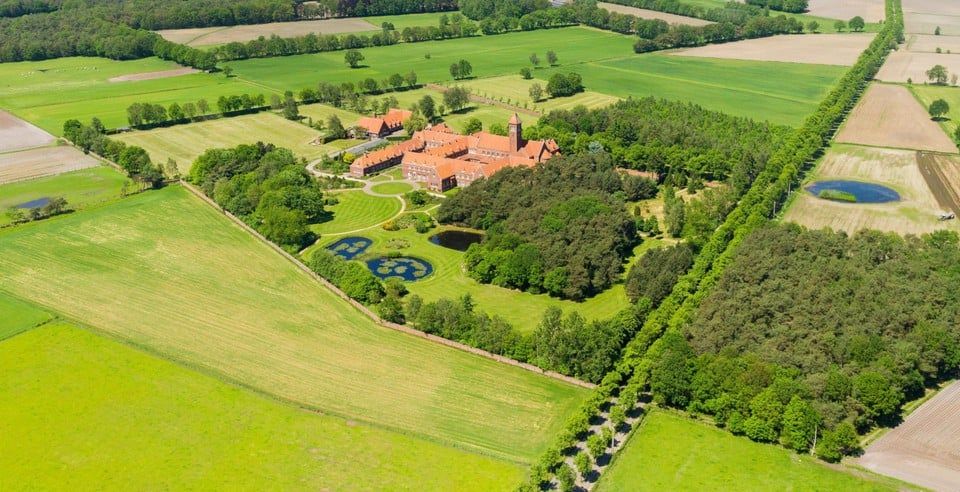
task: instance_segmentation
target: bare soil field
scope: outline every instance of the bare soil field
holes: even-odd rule
[[[813,229],[827,228],[852,233],[864,229],[873,229],[904,234],[921,234],[943,229],[960,230],[959,221],[939,221],[938,216],[943,210],[919,169],[916,151],[837,145],[833,146],[813,174],[811,180],[841,179],[878,183],[898,191],[901,201],[880,204],[842,203],[821,199],[804,190],[800,191],[784,215],[784,220],[800,224]]]
[[[947,155],[924,152],[918,152],[917,160],[921,172],[927,184],[943,211],[951,211],[960,217],[960,163],[956,157]]]
[[[616,4],[602,2],[598,2],[597,6],[609,11],[624,14],[630,14],[645,19],[658,19],[663,20],[670,24],[681,24],[695,26],[701,26],[711,24],[711,22],[700,19],[651,10],[644,9]]]
[[[332,34],[371,31],[380,29],[362,18],[344,18],[342,19],[329,19],[272,23],[209,28],[200,28],[165,30],[157,31],[162,37],[170,41],[195,46],[218,45],[236,41],[241,42],[253,40],[261,36],[268,37],[275,34],[281,37],[303,36],[310,33],[325,34]]]
[[[857,459],[858,464],[876,472],[894,477],[938,491],[960,491],[960,382],[954,382],[914,411],[898,426],[870,445],[863,456]]]
[[[916,84],[921,84],[927,81],[926,71],[938,64],[943,65],[951,73],[960,73],[960,54],[949,54],[945,53],[939,54],[932,52],[914,52],[901,49],[890,54],[875,78],[882,81],[904,83],[911,79]]]
[[[852,112],[836,137],[837,142],[883,147],[889,147],[952,153],[958,152],[956,146],[937,123],[931,120],[926,110],[906,87],[884,84],[873,84]]]
[[[739,41],[729,43],[715,44],[672,52],[673,55],[730,59],[834,65],[849,66],[853,65],[861,53],[873,39],[874,34],[820,34],[816,35],[785,35]]]
[[[953,53],[960,54],[960,36],[937,36],[925,34],[914,34],[907,36],[906,47],[908,51],[916,53],[936,53],[937,48],[941,49],[942,53]]]
[[[933,34],[936,27],[940,26],[942,35],[960,35],[960,2],[945,0],[903,0],[902,5],[904,15],[905,33]]]
[[[108,82],[114,82],[139,81],[166,78],[190,74],[199,72],[199,70],[188,67],[184,67],[175,69],[160,71],[136,73],[109,78]]]
[[[50,145],[55,141],[55,137],[41,129],[4,111],[0,111],[0,152],[6,152],[35,147]]]
[[[885,8],[883,0],[810,0],[808,4],[808,14],[828,18],[847,20],[855,16],[860,16],[867,22],[877,22],[885,19]]]
[[[0,184],[52,175],[96,166],[101,164],[98,160],[70,146],[36,148],[17,152],[0,154]]]

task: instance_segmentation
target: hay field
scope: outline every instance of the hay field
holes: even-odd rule
[[[98,160],[82,152],[71,146],[42,147],[19,151],[0,154],[0,184],[8,183],[58,174],[101,165]]]
[[[960,53],[960,36],[938,36],[922,34],[907,35],[907,40],[905,46],[908,51],[918,53],[916,52],[936,53],[937,48],[941,48],[941,54],[950,53]]]
[[[905,33],[933,34],[936,27],[941,27],[941,35],[960,35],[960,4],[955,2],[940,0],[902,0],[902,6],[904,14]]]
[[[507,490],[523,477],[522,467],[404,435],[326,415],[301,410],[57,320],[0,343],[0,436],[0,488],[7,490],[29,488],[47,490],[374,490],[387,484],[396,489],[439,490]]]
[[[448,85],[460,85],[469,89],[475,95],[505,102],[514,106],[531,109],[544,114],[554,110],[570,109],[576,106],[581,105],[591,108],[605,107],[619,101],[621,98],[588,90],[571,96],[552,98],[544,94],[545,99],[535,103],[529,96],[529,89],[535,83],[546,89],[547,80],[538,78],[525,80],[518,74],[498,77],[476,79]],[[526,119],[535,120],[533,116],[525,115]],[[541,75],[539,69],[535,75]],[[506,125],[505,119],[501,124]]]
[[[906,87],[886,84],[872,84],[849,116],[835,138],[837,142],[858,144],[871,146],[901,148],[917,150],[925,150],[950,153],[957,153],[957,147],[938,124],[931,119],[927,111]]]
[[[885,17],[885,9],[884,0],[809,0],[807,14],[820,17],[847,20],[855,16],[861,16],[866,22],[877,22],[882,21]]]
[[[942,54],[923,52],[915,52],[904,50],[892,51],[875,77],[879,81],[905,83],[912,79],[914,84],[922,84],[929,81],[925,72],[935,65],[943,65],[951,73],[960,73],[960,54]]]
[[[603,2],[597,2],[597,6],[611,12],[633,15],[640,18],[651,20],[662,20],[670,24],[677,24],[695,26],[702,26],[712,24],[712,22],[692,17],[678,15],[652,10],[644,9],[628,6]]]
[[[290,149],[298,156],[310,159],[317,158],[337,149],[330,144],[316,145],[310,144],[320,133],[302,124],[288,120],[274,113],[267,111],[250,115],[222,118],[143,131],[138,131],[118,134],[114,138],[125,143],[142,147],[147,150],[154,162],[165,163],[169,157],[175,160],[182,174],[188,172],[195,159],[208,149],[233,147],[240,144],[251,144],[259,141]]]
[[[907,416],[903,422],[867,447],[864,454],[856,460],[859,465],[876,472],[891,476],[935,490],[960,490],[960,393],[960,382],[954,382]]]
[[[295,21],[207,28],[174,29],[157,31],[164,39],[194,47],[226,44],[232,42],[243,42],[256,39],[261,36],[269,38],[273,34],[284,38],[307,35],[311,33],[318,34],[336,34],[374,31],[379,30],[379,25],[375,25],[362,18],[343,18],[341,19],[330,19]]]
[[[717,44],[713,44],[694,48],[677,50],[669,53],[676,56],[686,56],[764,61],[851,66],[870,43],[875,35],[869,33],[859,34],[784,35]]]
[[[137,189],[131,180],[110,166],[97,166],[89,168],[51,176],[0,185],[0,211],[8,208],[41,198],[61,196],[67,200],[68,208],[75,211],[121,198],[125,183],[131,192]],[[9,217],[3,213],[0,217],[0,226],[9,224]]]
[[[43,306],[55,305],[57,311],[121,339],[181,363],[310,408],[517,461],[528,461],[541,452],[587,391],[536,374],[378,326],[183,188],[175,186],[143,194],[100,208],[0,231],[0,271],[6,291]]]
[[[0,153],[2,153],[34,147],[46,146],[54,143],[55,137],[33,125],[4,111],[0,111]]]
[[[863,147],[844,145],[834,145],[827,153],[807,182],[829,179],[844,179],[876,183],[892,188],[900,194],[901,201],[881,204],[854,204],[840,203],[821,199],[804,190],[798,190],[782,219],[814,229],[826,227],[851,233],[864,229],[873,229],[904,234],[920,234],[942,229],[960,229],[956,220],[943,222],[939,221],[937,216],[943,209],[934,196],[919,168],[915,151]]]
[[[706,423],[663,411],[655,411],[647,415],[639,428],[618,455],[612,466],[602,477],[596,491],[654,491],[677,490],[700,491],[717,490],[756,491],[825,490],[842,491],[865,491],[898,490],[894,485],[876,481],[871,481],[825,466],[810,456],[795,454],[777,445],[756,443]]]

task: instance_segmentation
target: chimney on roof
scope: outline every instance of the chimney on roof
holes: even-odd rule
[[[515,113],[510,119],[508,123],[508,132],[511,150],[515,152],[521,149],[523,145],[522,134],[522,129],[521,122],[517,113]]]

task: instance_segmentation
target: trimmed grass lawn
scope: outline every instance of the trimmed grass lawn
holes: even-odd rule
[[[542,113],[546,113],[554,110],[569,109],[579,105],[589,108],[603,107],[617,102],[621,98],[590,91],[582,92],[568,97],[548,98],[534,104],[529,95],[530,88],[535,82],[545,89],[547,84],[546,80],[537,78],[525,80],[519,74],[471,80],[461,84],[448,84],[452,85],[462,85],[470,89],[474,94],[508,103],[517,106],[532,109]],[[538,69],[536,76],[541,73]],[[543,97],[548,97],[545,93]]]
[[[53,316],[49,313],[40,309],[35,306],[4,294],[0,291],[0,341],[1,341],[52,320]]]
[[[415,188],[408,183],[402,182],[384,182],[386,183],[377,184],[372,186],[371,191],[382,194],[400,195],[411,191]]]
[[[618,455],[612,467],[604,473],[597,489],[601,491],[720,490],[755,491],[788,490],[819,490],[868,491],[897,490],[883,483],[871,482],[833,469],[806,455],[798,455],[778,446],[755,443],[744,437],[735,436],[721,429],[677,415],[660,411],[655,411],[646,416],[642,424]]]
[[[187,173],[192,166],[194,160],[207,150],[213,148],[227,148],[242,144],[252,144],[259,141],[290,149],[298,156],[309,160],[321,157],[337,149],[333,144],[315,145],[310,144],[320,135],[317,131],[302,124],[288,120],[269,111],[256,114],[217,119],[144,131],[139,131],[120,134],[113,137],[130,145],[140,146],[147,150],[154,162],[165,163],[169,157],[174,159],[182,173]]]
[[[0,488],[70,489],[227,490],[382,489],[386,484],[395,489],[440,490],[505,490],[522,479],[522,467],[397,433],[295,408],[61,322],[54,322],[0,344],[0,454]]]
[[[401,201],[395,198],[373,196],[357,189],[341,192],[327,193],[327,197],[335,197],[338,201],[337,205],[325,206],[326,210],[332,213],[331,221],[311,225],[311,229],[316,233],[321,235],[330,234],[340,234],[377,225],[386,221],[401,211]]]
[[[645,97],[650,96],[694,103],[710,109],[780,124],[799,126],[805,118],[814,111],[819,102],[845,71],[846,67],[821,65],[681,57],[653,54],[645,54],[618,59],[587,63],[576,67],[557,67],[538,71],[537,77],[547,79],[552,72],[574,71],[582,75],[585,87],[589,90],[621,97]]]
[[[38,198],[61,196],[65,198],[70,209],[79,210],[89,206],[120,198],[124,183],[130,183],[130,191],[137,189],[126,176],[108,166],[98,166],[57,175],[0,185],[0,211]],[[4,213],[0,218],[0,225],[9,224],[9,219]]]
[[[0,272],[4,289],[27,300],[48,307],[119,338],[182,363],[314,409],[525,463],[541,452],[588,392],[561,382],[378,326],[182,187],[172,186],[91,210],[0,231]]]
[[[199,73],[160,79],[120,82],[109,82],[110,77],[179,68],[176,64],[156,58],[122,61],[88,57],[72,57],[34,62],[0,63],[0,106],[54,134],[61,135],[63,123],[71,117],[85,122],[94,116],[99,117],[108,128],[128,126],[126,109],[134,102],[146,102],[167,105],[176,102],[181,104],[206,98],[212,109],[216,111],[216,100],[220,95],[263,94],[269,98],[274,91],[246,83],[235,77],[229,79],[221,75]]]
[[[949,136],[953,137],[955,131],[960,124],[960,88],[947,86],[915,85],[910,85],[909,87],[921,103],[924,108],[928,108],[932,102],[938,99],[944,99],[949,105],[949,111],[944,120],[939,123]]]

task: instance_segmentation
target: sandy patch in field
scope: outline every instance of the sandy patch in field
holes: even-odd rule
[[[851,66],[855,63],[861,52],[865,50],[873,38],[874,34],[820,34],[814,35],[806,34],[804,35],[785,35],[708,45],[700,47],[676,51],[670,54],[678,56],[688,56],[748,60]]]
[[[0,111],[0,152],[6,152],[33,147],[37,147],[49,145],[55,141],[55,137],[39,128],[4,111]]]
[[[798,190],[797,195],[784,216],[784,220],[797,223],[812,229],[829,228],[850,233],[865,229],[872,229],[907,234],[920,234],[942,229],[960,229],[957,220],[939,222],[938,216],[943,210],[933,195],[920,171],[916,151],[860,147],[838,146],[831,149],[817,168],[811,181],[835,179],[847,179],[881,184],[897,191],[901,197],[901,201],[881,204],[852,204],[835,202],[821,199],[804,190]]]
[[[808,14],[827,18],[847,20],[855,16],[860,16],[867,22],[877,22],[885,19],[885,6],[883,0],[809,0],[808,7]]]
[[[938,491],[960,491],[960,382],[956,382],[941,391],[906,417],[904,422],[871,444],[857,461],[862,466],[876,472],[894,477]]]
[[[182,68],[160,71],[136,73],[119,76],[108,79],[109,82],[115,82],[138,81],[173,77],[195,73],[199,73],[199,70],[188,67],[182,67]]]
[[[303,36],[310,33],[323,34],[332,34],[371,31],[378,30],[378,27],[361,18],[345,18],[341,19],[330,19],[284,22],[211,28],[166,30],[156,31],[164,38],[170,41],[186,44],[190,46],[218,45],[237,41],[242,42],[256,39],[260,36],[269,37],[274,34],[283,37]]]
[[[60,146],[31,149],[23,151],[0,154],[0,184],[62,173],[96,166],[101,164],[98,160],[70,146]]]
[[[941,48],[943,54],[949,51],[952,53],[960,54],[960,36],[939,36],[920,34],[907,35],[906,50],[917,53],[918,52],[936,53],[936,48]]]
[[[874,146],[956,153],[957,147],[936,122],[932,121],[926,110],[906,87],[886,84],[872,84],[849,116],[845,124],[835,138],[837,142]]]
[[[951,74],[956,73],[960,74],[960,54],[916,53],[901,49],[890,53],[886,61],[877,74],[875,79],[883,81],[904,83],[911,79],[916,84],[921,84],[929,80],[926,75],[926,71],[938,64],[943,65]]]
[[[711,22],[696,18],[672,14],[656,11],[621,5],[602,2],[598,2],[597,6],[609,11],[624,14],[628,14],[648,20],[657,19],[663,20],[670,24],[682,24],[694,26],[701,26],[711,24]]]

